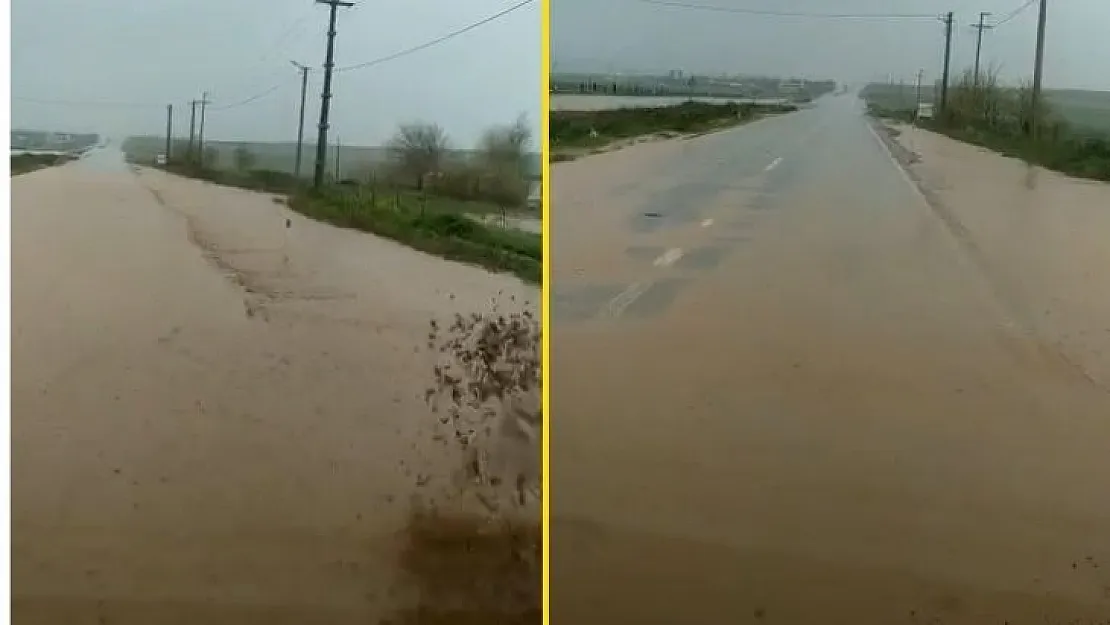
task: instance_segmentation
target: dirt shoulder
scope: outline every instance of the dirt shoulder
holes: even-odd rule
[[[1099,269],[1110,265],[1110,248],[1104,243],[1110,225],[1110,184],[1073,178],[934,133],[904,125],[895,125],[895,142],[902,151],[901,159],[931,202],[943,212],[950,229],[1023,324],[1044,342],[1047,350],[1058,354],[1097,385],[1110,390],[1110,290]]]

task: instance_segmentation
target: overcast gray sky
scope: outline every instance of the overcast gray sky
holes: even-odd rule
[[[12,126],[61,130],[159,134],[165,130],[165,103],[174,102],[178,134],[187,133],[187,101],[208,89],[215,106],[233,104],[280,85],[276,91],[248,105],[209,113],[206,135],[216,139],[295,140],[300,78],[289,59],[311,65],[306,135],[313,137],[318,116],[328,9],[309,0],[13,0],[11,4]],[[381,144],[401,122],[413,120],[437,121],[458,145],[472,145],[486,126],[510,122],[525,112],[538,132],[541,95],[540,1],[531,4],[441,44],[378,66],[335,74],[331,136],[350,144]],[[335,62],[341,67],[379,58],[444,35],[509,8],[521,0],[356,0],[356,7],[340,10]],[[130,103],[136,106],[64,105],[29,102],[18,98],[88,102]]]
[[[689,72],[720,72],[823,77],[849,81],[886,80],[888,74],[911,81],[920,67],[926,70],[927,81],[939,77],[943,47],[943,25],[934,19],[900,20],[843,20],[748,15],[654,6],[634,0],[551,0],[554,69],[612,71],[683,69]],[[1054,0],[1049,2],[1044,81],[1046,86],[1110,90],[1110,0]],[[689,0],[683,3],[786,12],[916,14],[940,14],[950,10],[956,12],[953,46],[953,68],[969,67],[974,60],[975,32],[969,25],[978,19],[978,11],[992,11],[996,20],[1025,4],[1027,0]],[[984,35],[983,63],[1000,63],[1004,77],[1013,81],[1032,75],[1038,6],[1034,3],[1010,21]]]

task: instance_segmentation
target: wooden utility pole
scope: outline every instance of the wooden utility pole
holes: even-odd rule
[[[295,178],[299,180],[301,171],[304,129],[306,102],[307,79],[308,75],[309,67],[294,61],[290,61],[302,74],[301,94],[298,130],[294,172]]]
[[[190,101],[191,111],[190,115],[189,138],[187,150],[186,159],[190,164],[193,162],[195,130],[197,100]]]
[[[945,50],[941,89],[940,114],[946,113],[950,66],[951,47],[952,31],[954,19],[954,13],[950,11],[941,20],[945,25]]]
[[[977,86],[979,83],[980,61],[982,38],[984,30],[993,28],[993,26],[985,24],[985,18],[992,14],[989,12],[979,12],[979,23],[971,26],[977,30],[976,48],[973,77],[973,85]]]
[[[168,165],[172,157],[172,132],[173,110],[173,105],[168,103],[167,108],[166,137],[166,141],[165,152],[166,162]]]
[[[201,110],[198,139],[199,155],[198,161],[201,168],[203,169],[204,165],[204,139],[205,119],[206,107],[210,102],[208,99],[208,92],[203,92],[202,98],[199,102]]]
[[[918,69],[916,81],[916,93],[915,95],[916,101],[913,118],[916,125],[921,107],[922,95],[922,83],[924,71],[923,69]]]
[[[1040,0],[1034,72],[1032,91],[1032,98],[1030,110],[1030,131],[1034,140],[1038,139],[1039,125],[1039,108],[1042,86],[1043,62],[1046,20],[1047,14],[1047,0]]]
[[[330,111],[331,89],[331,82],[334,65],[334,41],[336,33],[337,8],[341,7],[351,7],[355,3],[341,0],[316,0],[316,3],[329,5],[329,28],[327,34],[327,43],[324,70],[324,80],[321,101],[320,119],[318,128],[317,149],[314,177],[314,185],[317,189],[323,187],[327,156],[327,140],[328,120]]]

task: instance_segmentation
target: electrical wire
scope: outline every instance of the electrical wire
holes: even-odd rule
[[[305,12],[277,37],[273,45],[268,48],[266,53],[261,58],[262,62],[270,59],[273,53],[289,40],[290,37],[296,35],[293,40],[294,42],[303,32],[302,27],[306,24],[308,20],[314,16],[315,12],[315,7],[310,7],[311,10]]]
[[[335,72],[343,72],[366,68],[382,64],[434,46],[499,19],[527,5],[531,4],[536,0],[524,0],[497,13],[440,37],[380,58],[358,64],[337,68]]]
[[[279,83],[272,86],[266,90],[249,97],[243,100],[222,106],[213,106],[208,109],[210,111],[222,111],[242,107],[262,99],[273,93],[285,85]]]
[[[1037,2],[1037,0],[1028,0],[1025,3],[1009,13],[1002,19],[994,23],[992,27],[996,28],[1014,19]]]
[[[437,45],[497,20],[535,2],[535,0],[523,0],[494,14],[442,36],[392,54],[365,62],[334,69],[336,73],[366,68],[382,64]],[[87,102],[56,100],[43,100],[13,96],[12,99],[47,104],[57,104],[79,106],[132,107],[140,108],[155,107],[164,108],[165,104],[150,104],[103,102]],[[244,99],[226,105],[208,107],[208,112],[219,112],[243,107],[263,99],[285,86],[282,82],[271,86],[265,90]],[[288,36],[304,20],[298,20],[278,38],[279,41]]]
[[[259,62],[249,71],[252,73],[256,70],[260,70],[284,44],[288,41],[291,36],[298,35],[303,35],[303,27],[315,12],[311,6],[310,10],[302,12],[296,19],[291,21],[288,25],[273,41],[273,43],[265,48],[266,52],[259,57]],[[262,97],[262,94],[257,97],[253,96],[247,99],[252,102]],[[220,81],[217,86],[230,84],[230,81]],[[230,105],[225,108],[234,108],[234,106]],[[224,107],[213,110],[223,110]]]
[[[934,19],[938,16],[934,13],[924,14],[890,13],[831,13],[799,12],[743,8],[696,4],[664,0],[632,0],[643,4],[671,8],[723,13],[728,13],[774,17],[789,17],[819,19],[885,19],[889,20]]]

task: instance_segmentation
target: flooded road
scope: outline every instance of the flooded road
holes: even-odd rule
[[[13,616],[18,623],[377,623],[394,609],[397,540],[416,484],[446,465],[424,430],[434,420],[422,398],[431,378],[431,362],[424,350],[430,318],[490,309],[490,300],[510,296],[535,302],[537,293],[516,280],[426,256],[385,240],[305,220],[265,195],[229,189],[145,170],[137,175],[108,153],[12,179],[12,440]]]
[[[553,170],[552,481],[552,622],[581,624],[758,623],[1103,623],[1110,619],[1110,380],[1104,376],[1110,354],[1110,292],[1098,267],[1107,267],[1108,190],[1042,173],[1036,189],[1028,185],[1018,164],[940,139],[919,142],[921,178],[933,188],[924,196],[900,170],[851,98],[829,98],[813,108],[696,139],[646,144],[557,166]]]

